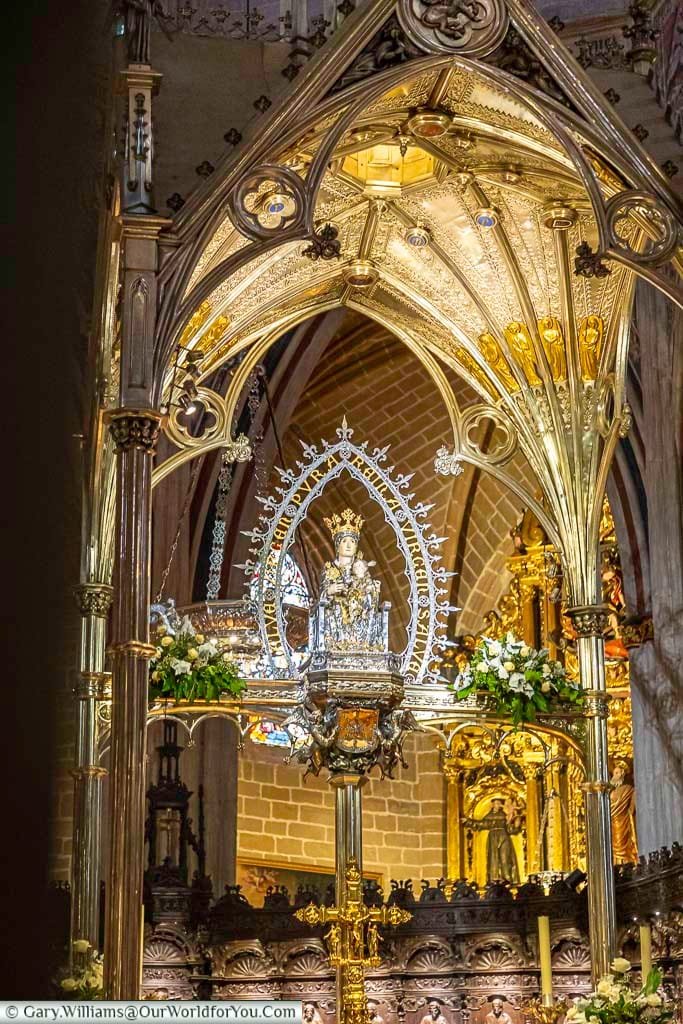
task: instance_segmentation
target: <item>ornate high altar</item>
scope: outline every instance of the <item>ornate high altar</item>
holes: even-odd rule
[[[135,998],[139,984],[145,840],[145,763],[147,718],[170,718],[191,737],[208,713],[232,717],[243,735],[259,717],[289,722],[295,755],[313,771],[328,771],[336,794],[337,866],[333,902],[314,908],[269,905],[256,919],[233,891],[207,917],[205,880],[200,873],[190,911],[185,880],[150,864],[173,889],[178,913],[209,930],[209,944],[152,914],[146,966],[182,949],[184,992],[203,984],[235,994],[242,983],[281,990],[323,992],[307,1019],[330,1011],[332,961],[336,964],[337,1008],[351,1020],[366,1013],[362,972],[373,971],[369,989],[384,998],[368,1014],[412,1023],[505,1020],[504,993],[518,1000],[538,988],[531,919],[553,918],[555,967],[568,972],[567,990],[581,988],[586,968],[586,924],[593,976],[603,976],[618,944],[633,942],[616,914],[612,834],[624,860],[634,855],[625,716],[609,719],[609,682],[619,677],[605,644],[638,642],[633,624],[616,637],[601,534],[604,493],[615,453],[632,420],[625,392],[634,288],[639,278],[682,307],[680,243],[681,205],[666,180],[546,22],[523,0],[444,4],[415,0],[374,0],[346,20],[335,40],[334,61],[322,52],[297,92],[273,110],[172,219],[158,216],[154,205],[155,97],[163,77],[152,66],[151,4],[140,4],[118,95],[126,145],[118,149],[102,239],[96,369],[87,442],[83,565],[78,597],[82,625],[75,802],[72,934],[98,945],[101,755],[110,729],[111,820],[105,951],[106,989],[112,999]],[[442,399],[450,427],[434,459],[434,472],[448,479],[468,466],[490,474],[517,496],[545,536],[522,539],[518,602],[506,602],[493,626],[516,608],[527,640],[538,628],[579,677],[586,704],[580,719],[542,721],[519,737],[479,701],[458,704],[443,682],[448,604],[438,538],[427,533],[427,508],[411,501],[408,478],[385,467],[385,451],[354,442],[346,425],[320,449],[306,446],[300,466],[283,470],[280,492],[266,499],[245,573],[253,583],[253,606],[194,608],[206,632],[239,628],[253,641],[242,662],[250,687],[240,700],[148,709],[152,493],[175,469],[219,449],[225,466],[250,461],[253,446],[236,426],[248,377],[276,340],[306,317],[343,306],[381,322],[413,352]],[[398,767],[405,733],[418,727],[441,744],[449,783],[449,872],[452,882],[426,886],[416,909],[406,879],[387,904],[374,892],[361,899],[362,849],[359,824],[362,781],[375,765],[389,775]],[[332,528],[340,538],[306,642],[278,595],[293,534],[320,491],[346,472],[380,503],[409,571],[406,645],[391,651],[390,624],[370,565],[353,550],[360,524],[340,507]],[[639,913],[677,914],[679,850],[617,878],[635,929]],[[298,945],[288,945],[275,920],[269,950],[254,933],[277,912]],[[476,891],[462,879],[495,886],[498,870],[520,877],[520,887]],[[584,864],[588,889],[576,894],[564,873]],[[626,746],[624,763],[609,765],[610,741]],[[418,918],[434,937],[410,935]],[[677,944],[668,940],[669,967],[676,970]],[[564,608],[553,598],[560,566]],[[212,976],[186,969],[204,964],[207,948]],[[195,426],[186,417],[195,403],[202,409]],[[501,982],[492,992],[481,968]],[[453,379],[470,388],[462,402]]]
[[[388,451],[358,444],[344,419],[335,441],[307,447],[296,471],[281,470],[281,485],[263,502],[264,514],[251,534],[252,556],[244,565],[248,594],[241,604],[216,602],[187,609],[197,628],[235,656],[235,636],[242,634],[240,669],[249,682],[245,695],[215,702],[164,701],[150,707],[148,721],[164,721],[157,782],[148,791],[144,990],[151,995],[226,999],[265,995],[304,998],[318,1020],[415,1022],[442,1017],[451,1024],[497,1024],[501,1015],[520,1023],[539,987],[536,918],[551,917],[554,986],[558,997],[577,995],[589,986],[590,960],[586,938],[585,823],[581,793],[586,771],[581,720],[551,716],[519,732],[492,713],[478,696],[459,704],[444,683],[465,664],[477,638],[444,635],[453,608],[446,600],[448,573],[439,565],[440,538],[429,532],[428,508],[408,492],[410,477],[387,468]],[[214,901],[206,871],[203,793],[199,793],[199,832],[189,826],[190,794],[181,779],[179,729],[193,739],[208,716],[233,719],[245,741],[265,716],[290,734],[288,760],[317,775],[325,773],[335,794],[336,881],[329,891],[268,891],[263,908],[253,908],[235,886]],[[448,879],[430,881],[392,880],[387,901],[375,883],[363,882],[362,791],[371,770],[391,779],[405,765],[405,737],[416,730],[431,736],[440,749],[447,787]],[[362,549],[364,518],[347,507],[326,519],[333,555],[323,560],[318,599],[294,630],[285,600],[287,556],[305,519],[316,515],[316,500],[344,474],[358,480],[381,508],[404,558],[409,617],[402,650],[390,650],[390,607]],[[535,518],[527,512],[514,531],[510,590],[483,623],[487,636],[503,636],[510,629],[534,646],[546,639],[574,672],[575,635],[562,603],[561,562]],[[616,862],[630,859],[620,837],[632,824],[623,775],[632,757],[618,561],[609,509],[605,505],[601,535],[604,594],[613,618],[608,650],[608,678],[615,708],[609,722],[616,762],[612,796]],[[627,953],[653,886],[660,906],[673,910],[680,892],[680,855],[620,875],[620,947]],[[181,618],[172,603],[153,609],[153,620],[172,630]],[[101,703],[101,748],[108,744],[107,703]],[[667,952],[674,962],[678,952],[674,914]],[[193,852],[198,868],[189,880]]]

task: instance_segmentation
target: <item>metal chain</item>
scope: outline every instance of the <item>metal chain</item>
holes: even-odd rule
[[[225,450],[222,457],[222,463],[218,479],[215,515],[212,537],[212,547],[209,559],[209,571],[206,601],[219,600],[223,565],[225,553],[226,525],[228,510],[228,500],[234,474],[234,462],[226,460]],[[248,391],[247,405],[250,421],[250,428],[254,424],[261,400],[259,378],[264,371],[257,365],[248,378]],[[255,473],[263,463],[262,445],[263,436],[261,431],[256,431],[251,438],[252,450],[254,454]]]
[[[222,452],[222,463],[218,478],[216,510],[212,536],[212,548],[209,560],[209,572],[206,597],[206,601],[218,600],[223,566],[227,509],[227,503],[234,470],[234,463],[227,458],[227,449]]]
[[[160,587],[154,602],[156,604],[160,603],[176,551],[178,545],[183,524],[189,510],[198,476],[202,465],[203,459],[197,458],[193,467],[188,486],[184,502],[178,522],[176,533],[170,549],[169,557],[165,568],[161,578]]]

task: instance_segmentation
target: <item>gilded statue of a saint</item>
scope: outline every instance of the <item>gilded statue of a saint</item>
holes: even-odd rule
[[[490,368],[494,371],[506,389],[510,392],[519,391],[519,386],[508,364],[497,340],[489,333],[483,333],[479,338],[479,349]]]
[[[612,828],[612,835],[613,857],[615,863],[637,863],[638,855],[635,825],[635,791],[633,786],[626,781],[626,765],[622,762],[618,762],[615,766],[611,780],[610,805],[610,812]]]
[[[604,331],[604,323],[601,317],[593,314],[585,317],[581,324],[579,334],[579,345],[582,379],[586,381],[597,379]]]
[[[382,631],[379,604],[380,582],[372,577],[370,569],[375,563],[366,561],[359,549],[360,533],[364,519],[347,508],[340,516],[336,513],[323,521],[331,531],[335,548],[335,559],[325,564],[321,577],[320,600],[325,610],[323,630],[326,648],[330,650],[373,650],[382,648]]]
[[[483,818],[479,819],[464,818],[464,826],[475,831],[487,831],[487,882],[504,880],[514,884],[519,884],[519,869],[511,836],[522,831],[521,817],[516,806],[511,806],[506,810],[504,800],[495,797],[491,802],[491,808]]]
[[[554,317],[545,317],[539,321],[539,327],[552,376],[555,381],[565,380],[567,375],[565,345],[561,327],[559,320]]]
[[[529,384],[533,386],[541,385],[541,381],[536,369],[536,358],[532,341],[527,328],[522,322],[512,322],[505,329],[505,334],[512,353],[516,361],[523,371]]]

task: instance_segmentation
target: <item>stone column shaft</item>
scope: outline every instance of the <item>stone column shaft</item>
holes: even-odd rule
[[[116,598],[114,606],[114,639],[112,655],[111,847],[106,916],[105,956],[105,987],[109,1000],[138,999],[142,948],[141,912],[144,862],[145,776],[146,721],[148,704],[148,660],[155,651],[149,644],[151,505],[152,458],[162,419],[157,411],[121,409],[111,415],[111,429],[117,453],[117,515],[119,534],[116,555]]]
[[[99,947],[99,905],[101,846],[101,797],[102,779],[106,772],[98,763],[97,702],[103,698],[106,677],[104,672],[106,620],[113,593],[111,586],[101,583],[86,583],[76,587],[76,596],[81,616],[81,645],[79,663],[79,679],[75,688],[77,725],[76,760],[74,771],[74,806],[71,893],[71,940],[86,939],[94,949]]]
[[[609,965],[615,954],[616,917],[612,849],[607,738],[607,703],[603,630],[606,619],[604,610],[600,605],[568,609],[576,630],[580,678],[586,700],[586,765],[587,777],[584,785],[586,821],[589,927],[593,978],[595,982],[609,972]]]

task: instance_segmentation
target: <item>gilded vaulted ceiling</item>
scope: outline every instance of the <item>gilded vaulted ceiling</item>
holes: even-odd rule
[[[549,328],[549,347],[561,310],[560,281],[553,233],[546,225],[548,203],[573,207],[577,220],[568,231],[570,253],[584,240],[593,246],[598,238],[589,200],[570,160],[543,124],[515,98],[478,74],[456,69],[430,71],[393,89],[362,111],[342,136],[323,177],[316,208],[317,224],[334,223],[341,246],[341,259],[326,262],[305,257],[306,243],[292,242],[258,256],[215,287],[186,330],[182,343],[202,350],[204,375],[269,329],[338,303],[362,309],[435,353],[469,380],[484,397],[496,399],[500,390],[481,366],[498,362],[498,375],[514,390],[511,373],[485,339],[522,326],[518,344],[525,346],[524,326],[530,311]],[[577,325],[597,316],[606,340],[629,272],[615,265],[607,278],[573,278],[571,284]],[[224,259],[248,244],[227,215],[199,258],[186,294]],[[313,157],[341,112],[335,111],[304,131],[298,145],[286,148],[280,160],[305,178]],[[357,259],[371,262],[378,280],[366,288],[349,282],[347,267]],[[250,202],[264,224],[278,222],[264,210],[270,187],[262,182]],[[507,241],[481,223],[481,210],[492,208]],[[410,245],[406,235],[416,226],[429,232],[429,245]],[[424,127],[416,113],[437,112],[443,124]],[[614,191],[606,172],[603,177],[606,195]]]

